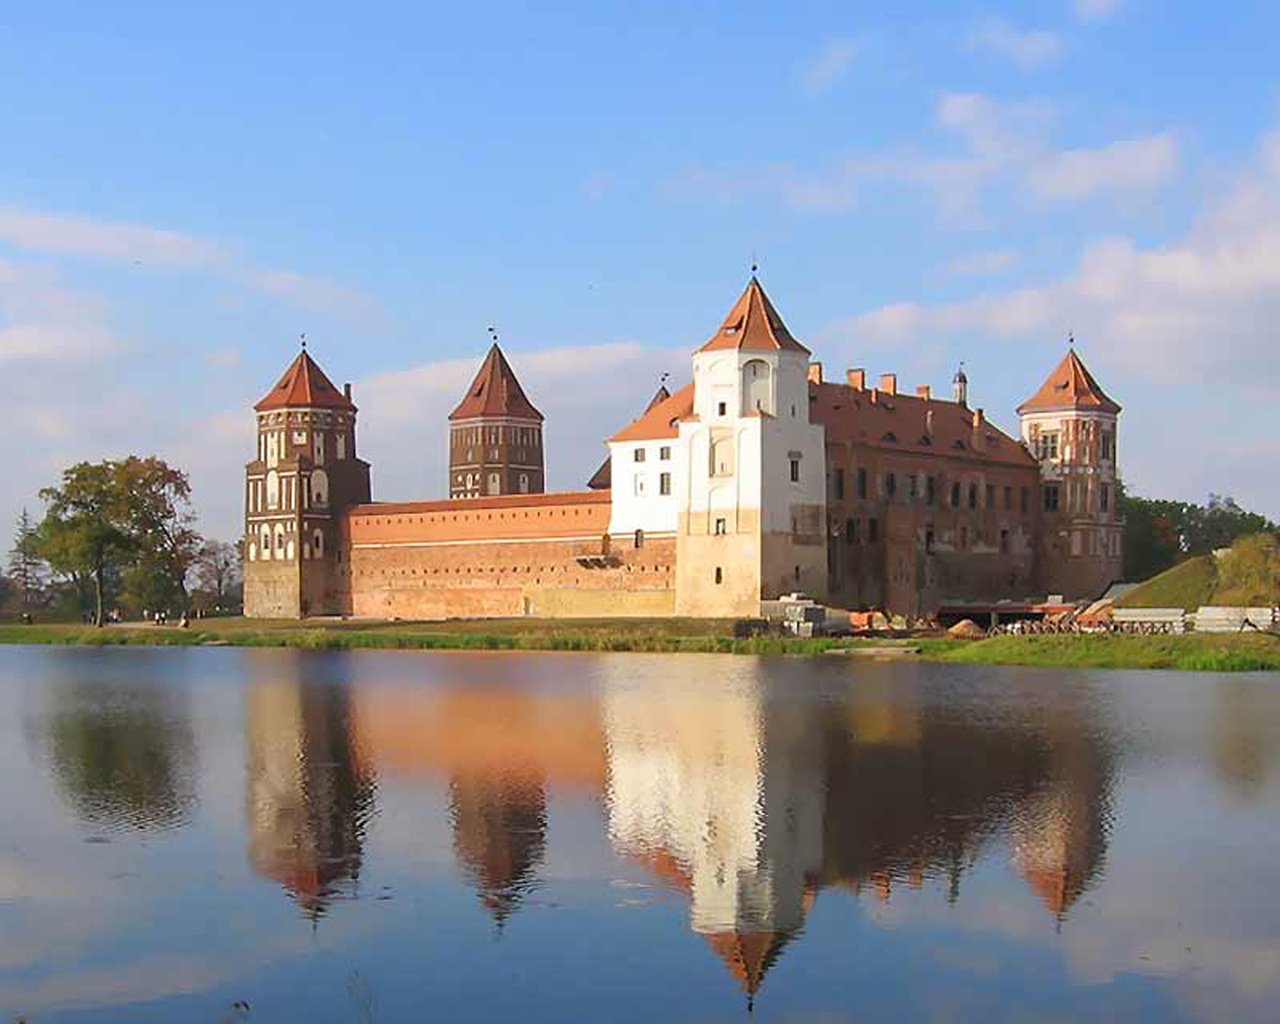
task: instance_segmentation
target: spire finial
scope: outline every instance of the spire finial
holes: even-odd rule
[[[1068,342],[1069,348],[1074,348],[1075,341],[1074,340],[1074,331],[1069,329],[1068,336]]]
[[[306,332],[301,333],[299,340],[300,342],[301,350],[305,352],[307,348],[307,343]]]
[[[759,269],[759,265],[756,251],[753,249],[751,253],[750,272],[753,277],[756,275]]]
[[[493,344],[497,345],[499,341],[499,333],[494,325],[489,325],[487,330]]]

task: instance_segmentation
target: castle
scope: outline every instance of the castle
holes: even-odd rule
[[[449,500],[373,503],[368,463],[356,456],[356,408],[349,385],[338,390],[304,348],[278,383],[257,405],[257,455],[246,467],[245,614],[258,617],[341,615],[381,618],[635,616],[755,617],[764,601],[798,591],[836,606],[918,616],[950,604],[1060,594],[1071,600],[1094,597],[1121,574],[1121,519],[1118,508],[1117,423],[1121,407],[1106,395],[1072,348],[1018,413],[1021,437],[1014,439],[970,407],[964,367],[956,373],[950,398],[933,395],[927,385],[901,393],[894,373],[871,383],[860,368],[833,382],[786,326],[754,275],[715,333],[692,356],[692,382],[672,393],[661,387],[645,411],[608,440],[609,456],[583,491],[545,493],[542,419],[496,342],[449,421]]]

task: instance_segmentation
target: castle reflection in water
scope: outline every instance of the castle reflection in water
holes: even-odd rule
[[[247,705],[249,854],[258,872],[280,883],[312,919],[324,914],[332,901],[357,895],[363,844],[375,804],[375,779],[446,787],[454,857],[499,928],[538,884],[547,845],[549,794],[581,794],[599,801],[612,850],[687,898],[691,929],[705,940],[751,996],[788,942],[796,938],[821,890],[839,886],[889,902],[895,887],[937,883],[950,901],[960,899],[965,874],[981,856],[1006,856],[1051,914],[1064,919],[1098,873],[1106,850],[1113,768],[1109,743],[1084,701],[1027,702],[1023,717],[955,713],[955,694],[933,702],[925,684],[868,673],[848,674],[833,691],[800,699],[786,688],[785,670],[745,658],[716,663],[716,678],[688,678],[686,662],[634,658],[592,690],[529,681],[526,658],[456,658],[456,683],[421,687],[340,679],[304,680],[306,660],[295,662],[295,678],[282,678],[279,662],[251,685]]]

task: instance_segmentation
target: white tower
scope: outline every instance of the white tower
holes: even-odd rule
[[[757,616],[761,600],[798,590],[823,599],[827,589],[824,431],[809,421],[808,350],[790,334],[754,275],[718,330],[693,356],[693,415],[678,423],[679,475],[675,489],[677,510],[676,611],[683,616]]]

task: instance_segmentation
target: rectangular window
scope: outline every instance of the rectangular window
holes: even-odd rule
[[[932,506],[936,503],[937,495],[937,480],[936,476],[931,475],[927,477],[926,488],[926,500],[928,505]]]
[[[1104,430],[1100,436],[1100,459],[1109,461],[1113,458],[1114,448],[1113,436],[1110,431]]]
[[[859,538],[859,521],[855,518],[847,518],[845,525],[845,531],[846,543],[851,544],[856,543]]]
[[[727,519],[722,517],[714,519],[714,534],[718,536],[722,536],[727,534]]]
[[[1010,511],[1012,508],[1012,489],[1009,485],[1004,488],[1004,498],[1003,503],[1005,511]]]
[[[909,488],[909,498],[913,504],[918,497],[919,489],[919,478],[917,474],[911,474],[908,476]]]
[[[646,461],[646,449],[642,448],[638,448],[633,451],[633,461],[637,463],[642,463]]]
[[[722,416],[726,415],[727,406],[725,402],[719,402],[718,405],[718,415]]]
[[[1045,484],[1043,491],[1043,507],[1046,512],[1057,512],[1060,506],[1060,486],[1056,483]]]
[[[837,500],[844,500],[845,485],[844,470],[840,468],[835,469],[834,485],[835,495]]]
[[[892,499],[896,494],[896,474],[892,472],[888,472],[885,478],[885,493]]]
[[[875,543],[878,538],[878,520],[874,517],[868,518],[868,522],[867,538],[869,543]]]
[[[800,460],[793,457],[790,461],[790,481],[797,484],[800,480]]]
[[[957,481],[953,481],[951,488],[951,507],[956,508],[960,508],[961,498],[961,484]]]
[[[867,473],[865,468],[858,468],[856,472],[856,497],[864,500],[867,496]]]
[[[723,571],[721,567],[716,567],[714,571],[714,582],[718,585],[723,582]]]
[[[1054,431],[1039,433],[1037,444],[1037,455],[1040,460],[1057,460],[1059,453],[1059,433]]]
[[[639,549],[643,548],[644,544],[644,534],[643,530],[637,529],[634,533],[633,542],[634,548]]]
[[[1024,487],[1020,489],[1020,509],[1023,515],[1028,512],[1028,489]]]
[[[661,446],[659,450],[659,457],[660,461],[669,461],[671,450],[669,446]]]
[[[1110,499],[1110,487],[1106,484],[1100,485],[1100,510],[1105,513],[1109,511]]]
[[[671,474],[668,472],[664,472],[659,475],[659,487],[660,495],[666,496],[671,494]]]
[[[971,509],[976,509],[978,501],[978,486],[974,483],[970,483],[968,489],[968,507]]]
[[[992,509],[995,507],[995,489],[994,485],[988,484],[985,489],[985,508]]]

